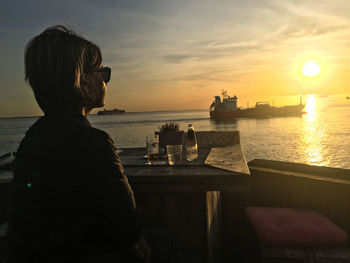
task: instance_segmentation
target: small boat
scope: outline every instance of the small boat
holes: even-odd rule
[[[346,99],[350,99],[349,95],[348,97],[347,95]]]
[[[300,104],[296,105],[292,105],[279,107],[271,106],[268,101],[257,102],[255,107],[247,108],[241,108],[237,107],[237,99],[238,99],[236,95],[232,97],[227,96],[227,91],[223,89],[222,94],[222,101],[220,96],[214,96],[215,100],[213,102],[210,106],[210,118],[214,120],[230,119],[241,118],[254,118],[265,117],[288,116],[297,116],[302,114],[305,106],[302,102],[301,96],[300,99]]]
[[[104,109],[103,111],[98,111],[98,113],[96,114],[101,115],[111,115],[120,114],[124,114],[125,112],[125,110],[121,110],[116,108],[115,109],[109,110]]]

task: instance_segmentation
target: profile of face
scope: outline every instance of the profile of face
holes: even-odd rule
[[[87,110],[90,110],[94,108],[103,107],[105,104],[105,97],[107,88],[107,84],[104,82],[103,77],[101,72],[92,72],[94,73],[86,74],[84,75],[84,79],[82,82],[81,88],[84,95],[86,107]]]

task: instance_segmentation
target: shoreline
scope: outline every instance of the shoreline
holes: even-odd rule
[[[191,109],[187,110],[166,110],[148,111],[129,111],[131,112],[126,111],[125,113],[121,114],[111,114],[115,116],[116,115],[134,114],[141,113],[156,113],[175,112],[182,112],[201,111],[209,111],[206,109]],[[11,119],[30,118],[39,118],[45,115],[37,115],[35,116],[24,116],[4,117],[0,117],[0,121],[2,119]],[[97,113],[91,113],[88,115],[98,115]],[[101,116],[103,116],[104,115],[99,115]],[[111,115],[106,115],[109,116]]]

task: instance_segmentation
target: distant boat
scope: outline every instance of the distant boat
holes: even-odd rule
[[[98,111],[98,113],[96,114],[101,115],[111,115],[120,114],[124,114],[125,112],[125,110],[121,110],[116,108],[115,109],[109,110],[104,109],[103,111]]]
[[[346,99],[350,99],[349,95],[348,97],[347,95]]]
[[[257,102],[255,107],[247,108],[241,108],[237,107],[237,96],[231,97],[227,95],[227,91],[223,89],[222,94],[222,102],[220,96],[216,96],[214,101],[210,107],[210,118],[216,120],[228,119],[243,118],[271,117],[280,116],[297,116],[302,114],[305,106],[302,102],[300,97],[300,104],[296,105],[283,106],[281,107],[270,106],[269,102]]]

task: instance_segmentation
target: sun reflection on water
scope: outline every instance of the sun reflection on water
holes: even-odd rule
[[[306,114],[303,117],[302,148],[304,148],[304,154],[305,162],[309,164],[318,165],[324,166],[329,164],[326,157],[328,152],[324,148],[322,142],[326,136],[324,128],[319,118],[319,111],[318,102],[314,95],[308,95],[307,100],[305,107]]]

